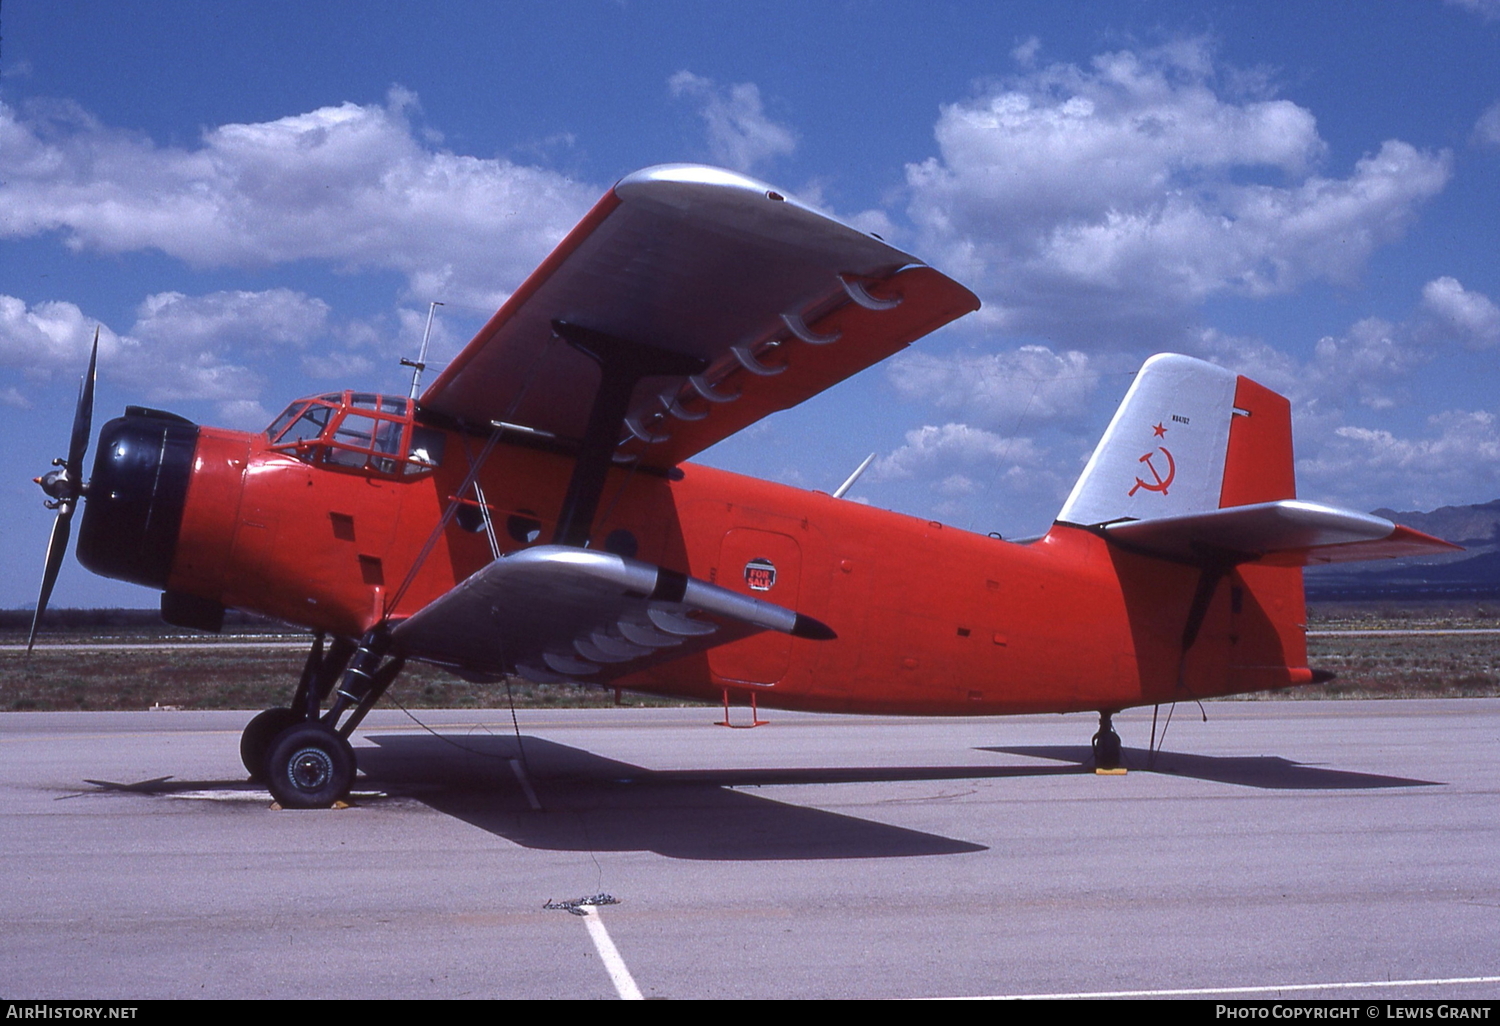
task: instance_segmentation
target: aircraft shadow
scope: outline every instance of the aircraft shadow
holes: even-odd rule
[[[1122,764],[1131,771],[1160,773],[1264,789],[1366,789],[1423,786],[1438,786],[1441,782],[1331,769],[1302,764],[1277,756],[1218,757],[1158,750],[1154,755],[1146,750],[1122,748]],[[1089,745],[1068,746],[1026,746],[986,747],[979,750],[1078,764],[1078,769],[1092,769],[1093,757]]]
[[[359,749],[360,768],[368,778],[360,784],[411,797],[440,812],[529,848],[565,851],[652,851],[669,857],[697,860],[789,860],[903,857],[978,852],[985,846],[817,809],[801,807],[738,791],[733,787],[771,784],[972,778],[989,774],[976,767],[850,770],[655,771],[535,737],[523,737],[524,759],[514,737],[366,735],[377,747]]]

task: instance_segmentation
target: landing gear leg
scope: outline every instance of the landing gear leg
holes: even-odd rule
[[[265,782],[267,761],[277,737],[286,730],[300,723],[317,719],[323,701],[355,651],[355,644],[348,639],[336,638],[324,653],[324,634],[319,633],[315,638],[290,706],[265,710],[252,719],[242,734],[240,749],[242,761],[252,781]]]
[[[357,773],[356,758],[348,740],[355,728],[400,672],[405,657],[385,658],[391,643],[385,629],[376,627],[356,644],[346,639],[337,639],[327,657],[321,655],[321,638],[316,641],[293,704],[305,708],[305,714],[272,738],[265,762],[266,781],[273,796],[285,808],[327,808],[347,796]],[[327,711],[319,714],[323,699],[331,698]]]
[[[1123,772],[1121,765],[1121,740],[1112,725],[1112,711],[1101,709],[1099,731],[1092,737],[1092,748],[1096,772],[1107,773]]]

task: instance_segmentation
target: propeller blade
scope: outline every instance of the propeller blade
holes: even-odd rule
[[[90,439],[96,375],[96,368],[100,329],[96,326],[89,366],[80,386],[67,461],[67,467],[77,487],[81,488],[83,477],[83,458],[87,451]]]
[[[28,656],[33,648],[41,618],[47,606],[66,552],[71,530],[72,504],[62,506],[55,521],[48,547],[42,583],[28,638],[27,650]]]

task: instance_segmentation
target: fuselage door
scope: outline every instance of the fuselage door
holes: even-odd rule
[[[714,582],[720,586],[794,610],[798,608],[801,572],[801,553],[799,543],[790,536],[775,532],[745,528],[733,528],[724,535]],[[717,678],[730,682],[771,685],[782,679],[789,669],[793,639],[789,634],[769,631],[711,650],[708,657],[711,670]]]

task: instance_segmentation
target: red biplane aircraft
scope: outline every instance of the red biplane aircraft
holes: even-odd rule
[[[1110,716],[1125,707],[1295,685],[1326,677],[1306,667],[1302,565],[1390,557],[1452,547],[1382,519],[1296,499],[1288,401],[1245,377],[1181,355],[1146,362],[1049,533],[1021,544],[687,463],[694,454],[772,412],[795,405],[980,306],[972,292],[905,253],[740,174],[673,164],[630,175],[614,186],[418,399],[343,390],[295,401],[260,434],[201,427],[170,413],[133,406],[103,428],[89,482],[80,475],[92,423],[93,359],[79,401],[69,453],[41,483],[58,511],[36,614],[41,617],[65,551],[74,506],[86,497],[77,556],[93,572],[160,589],[167,622],[213,632],[230,606],[311,629],[315,639],[289,706],[258,714],[241,738],[244,764],[285,806],[326,807],[347,793],[357,769],[348,737],[410,658],[468,677],[588,682],[662,694],[814,710],[943,715],[1099,711],[1095,758],[1105,768],[1120,758]]]

